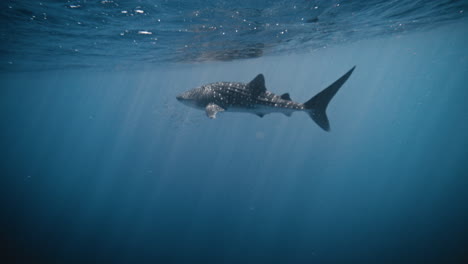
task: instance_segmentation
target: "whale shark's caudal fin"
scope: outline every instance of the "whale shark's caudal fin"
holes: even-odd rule
[[[329,103],[334,96],[340,88],[346,81],[352,73],[355,68],[355,65],[354,67],[328,87],[316,95],[304,104],[306,109],[310,109],[309,112],[310,117],[323,129],[326,131],[330,131],[330,127],[327,115],[326,114],[326,109]]]

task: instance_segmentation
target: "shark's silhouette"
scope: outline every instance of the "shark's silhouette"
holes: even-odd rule
[[[292,101],[288,93],[286,93],[280,96],[266,90],[264,76],[260,73],[250,83],[228,82],[218,82],[209,84],[190,90],[179,95],[175,98],[183,103],[189,106],[205,110],[208,117],[214,119],[217,113],[225,111],[236,112],[246,112],[255,114],[262,118],[266,114],[277,112],[281,112],[288,116],[297,111],[307,112],[314,121],[324,130],[329,131],[330,127],[326,112],[326,108],[333,97],[350,76],[355,68],[355,66],[332,84],[303,104]]]

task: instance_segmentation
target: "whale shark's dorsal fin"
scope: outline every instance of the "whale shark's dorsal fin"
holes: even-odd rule
[[[266,90],[265,84],[265,80],[263,74],[258,74],[254,79],[247,84],[247,89],[253,90],[252,91],[254,95],[258,95],[265,92]]]
[[[292,101],[290,97],[289,93],[283,93],[285,94],[281,95],[281,99],[286,100]]]

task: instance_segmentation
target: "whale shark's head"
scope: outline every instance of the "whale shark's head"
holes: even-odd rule
[[[206,105],[205,98],[206,98],[203,87],[192,89],[190,90],[182,93],[176,96],[176,99],[186,105],[191,107],[198,108],[204,108]]]

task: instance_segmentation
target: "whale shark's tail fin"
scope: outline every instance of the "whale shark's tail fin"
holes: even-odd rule
[[[304,104],[306,109],[310,109],[309,112],[310,117],[323,129],[326,131],[330,131],[330,127],[327,115],[326,114],[326,109],[330,101],[340,88],[346,81],[352,73],[355,68],[355,65],[354,67],[328,87],[316,95]]]

